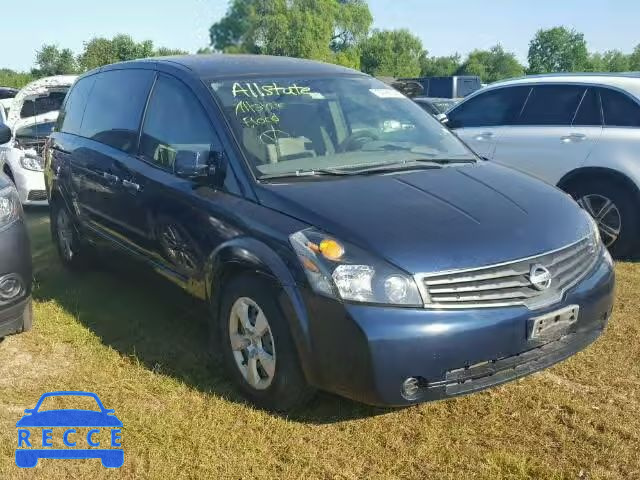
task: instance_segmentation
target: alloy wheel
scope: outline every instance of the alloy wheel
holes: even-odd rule
[[[588,212],[595,220],[598,225],[605,246],[610,247],[618,238],[620,234],[622,226],[622,221],[620,212],[618,208],[612,200],[600,194],[588,194],[578,198],[578,204]]]
[[[261,308],[251,299],[247,297],[240,297],[234,303],[230,311],[229,324],[229,339],[234,359],[237,366],[246,382],[253,388],[257,390],[264,390],[270,386],[274,378],[276,362],[276,355],[273,336],[268,320]]]
[[[63,256],[67,261],[71,261],[74,255],[73,248],[73,228],[68,214],[64,208],[59,208],[56,220],[56,228],[58,243],[60,247],[60,250]]]

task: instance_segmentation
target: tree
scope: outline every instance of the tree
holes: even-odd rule
[[[198,49],[196,52],[196,54],[211,54],[213,53],[213,49],[212,48],[207,46],[208,47],[203,47]]]
[[[518,61],[513,53],[506,52],[501,45],[497,45],[488,50],[476,50],[472,51],[456,73],[466,75],[477,75],[485,82],[489,83],[508,78],[520,76],[524,74],[524,67]]]
[[[585,70],[589,65],[589,57],[586,42],[583,34],[563,27],[556,27],[546,30],[539,30],[531,41],[528,53],[529,73],[568,72]]]
[[[50,45],[44,44],[41,49],[36,52],[36,58],[35,62],[37,67],[32,70],[32,75],[39,77],[76,73],[78,68],[73,52],[69,49],[60,49],[55,45]]]
[[[165,47],[160,47],[156,50],[151,40],[145,40],[139,43],[134,41],[129,35],[119,34],[110,39],[98,37],[92,39],[84,44],[84,49],[78,58],[78,62],[83,70],[88,70],[112,63],[156,56],[164,56],[185,54],[189,53],[179,49],[173,49]]]
[[[421,76],[450,76],[455,74],[459,69],[461,65],[461,60],[460,55],[456,53],[455,55],[436,57],[424,57],[421,66]]]
[[[366,35],[373,21],[367,5],[363,0],[232,0],[229,8],[223,18],[211,26],[210,31],[211,44],[215,50],[230,53],[255,53],[308,58],[336,63],[356,67],[359,62],[358,44]]]
[[[625,72],[630,70],[630,56],[625,54],[618,50],[609,50],[604,53],[602,57],[605,68],[607,72]]]
[[[640,44],[638,44],[634,49],[632,53],[629,56],[629,70],[634,71],[640,71]]]
[[[420,75],[421,66],[424,61],[425,53],[420,39],[412,34],[406,29],[374,31],[371,36],[361,43],[361,69],[366,73],[377,76],[398,77],[414,77]]]

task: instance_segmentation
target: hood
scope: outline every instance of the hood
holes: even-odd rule
[[[13,127],[14,136],[16,131],[22,127],[27,126],[40,124],[47,123],[56,122],[59,116],[59,111],[54,111],[31,117],[22,118],[16,121]]]
[[[476,164],[382,175],[345,177],[323,181],[302,181],[284,184],[262,184],[256,193],[263,205],[291,216],[344,240],[358,245],[411,273],[425,273],[482,266],[528,257],[566,246],[586,236],[590,230],[589,222],[575,202],[564,192],[529,176],[489,162],[480,162]]]
[[[20,119],[20,115],[24,102],[28,99],[41,96],[53,91],[57,91],[70,88],[78,76],[73,75],[60,75],[39,79],[28,84],[17,93],[9,107],[6,124],[13,129],[16,122]]]

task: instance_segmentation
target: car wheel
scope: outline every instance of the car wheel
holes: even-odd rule
[[[52,238],[55,244],[60,258],[64,266],[73,270],[85,269],[89,265],[92,258],[91,246],[81,240],[70,213],[61,201],[56,201],[51,205],[50,212],[50,223]]]
[[[583,183],[569,189],[569,192],[582,208],[586,210],[597,222],[603,242],[615,258],[620,258],[633,254],[636,250],[640,228],[635,194],[617,184],[610,182],[591,181]]]
[[[291,337],[288,324],[276,301],[278,290],[267,281],[255,277],[243,275],[233,278],[224,290],[219,318],[220,326],[220,340],[225,368],[232,379],[247,398],[258,407],[276,411],[286,411],[305,404],[313,395],[313,390],[307,383],[300,366],[295,346]]]

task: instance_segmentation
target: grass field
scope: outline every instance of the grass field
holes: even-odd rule
[[[357,479],[366,478],[601,479],[640,479],[640,264],[618,263],[617,303],[609,328],[601,339],[585,351],[547,371],[475,395],[399,410],[379,410],[323,393],[305,410],[285,417],[259,411],[245,404],[234,392],[217,363],[206,353],[207,327],[203,308],[160,279],[112,264],[100,272],[72,275],[63,271],[50,244],[46,212],[31,211],[29,217],[35,268],[35,328],[29,333],[7,338],[0,346],[0,479],[205,478],[298,478]],[[13,459],[17,440],[16,421],[44,392],[53,390],[84,390],[96,392],[108,408],[113,408],[123,423],[124,466],[116,470],[103,469],[98,460],[41,460],[34,470],[17,469]]]

